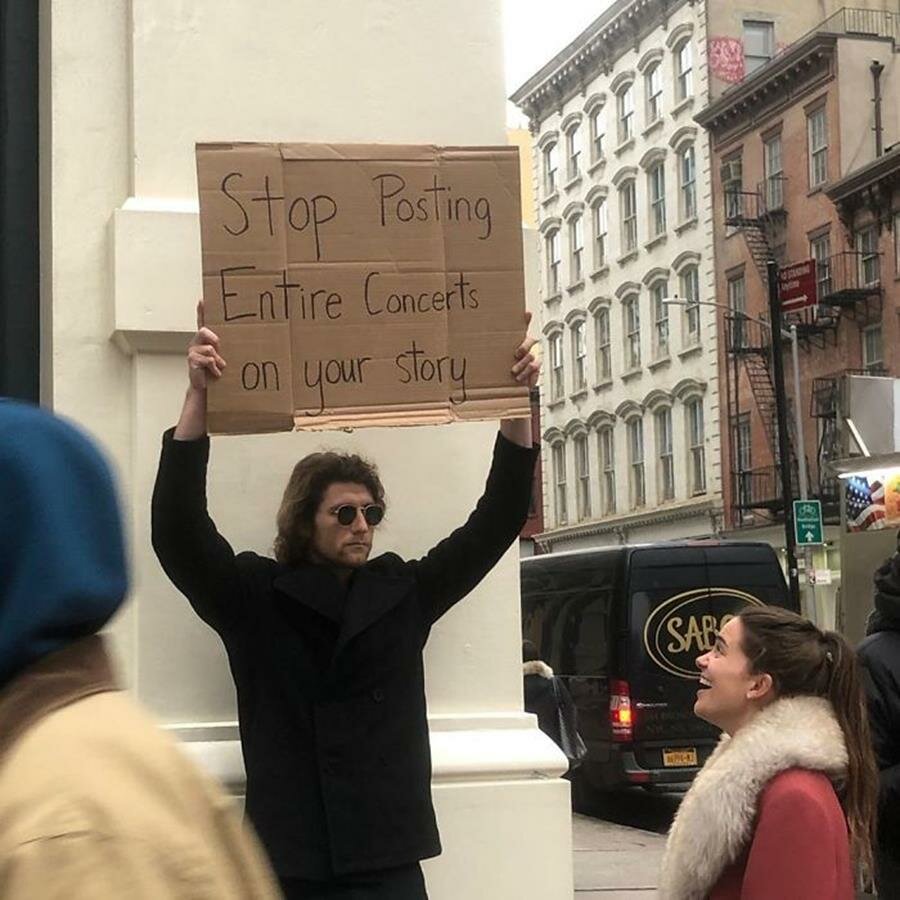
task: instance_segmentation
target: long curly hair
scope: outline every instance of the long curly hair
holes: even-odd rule
[[[369,491],[375,503],[385,507],[384,490],[375,465],[358,455],[333,452],[318,452],[306,456],[296,464],[288,481],[276,519],[277,535],[274,544],[275,559],[279,562],[293,567],[309,560],[309,552],[315,525],[315,517],[327,488],[334,483],[343,482],[363,485]]]

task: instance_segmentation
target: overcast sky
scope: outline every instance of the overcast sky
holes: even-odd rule
[[[613,0],[503,0],[505,42],[507,97],[570,42],[607,8]],[[526,125],[526,119],[512,104],[508,104],[508,125],[513,127]]]

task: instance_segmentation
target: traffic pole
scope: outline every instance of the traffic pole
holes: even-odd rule
[[[800,500],[808,500],[808,476],[801,404],[802,398],[799,363],[798,333],[796,324],[792,324],[790,328],[795,402],[794,407],[797,444]],[[807,609],[803,612],[813,623],[817,625],[816,589],[814,551],[810,545],[803,545],[804,564],[809,594]]]
[[[794,528],[790,451],[787,427],[788,418],[782,340],[782,318],[778,286],[778,266],[775,260],[770,258],[767,262],[768,295],[771,324],[773,369],[776,406],[776,417],[779,461],[784,503],[785,548],[787,560],[789,590],[791,599],[796,609],[800,609],[799,579]]]

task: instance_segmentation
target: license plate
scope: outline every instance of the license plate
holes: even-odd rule
[[[681,749],[663,750],[663,764],[667,767],[677,767],[698,766],[698,760],[697,752],[695,748]]]

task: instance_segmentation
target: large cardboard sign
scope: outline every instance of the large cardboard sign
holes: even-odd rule
[[[239,143],[197,145],[205,321],[220,337],[227,369],[209,392],[208,425],[211,432],[231,433],[429,423],[528,415],[528,393],[510,374],[514,351],[524,336],[524,287],[517,150],[512,147],[463,147]]]

